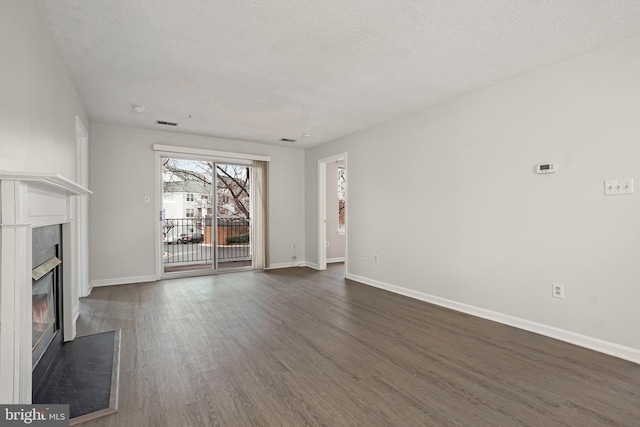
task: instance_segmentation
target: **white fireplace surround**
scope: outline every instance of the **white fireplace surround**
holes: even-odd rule
[[[77,198],[91,194],[89,190],[59,175],[53,174],[0,172],[0,395],[0,404],[31,404],[32,384],[32,315],[31,311],[32,291],[32,228],[50,225],[62,224],[63,268],[62,292],[63,302],[63,339],[68,342],[76,337],[76,321],[79,314],[79,265],[80,255],[76,245],[80,238],[78,223],[75,219],[80,206]]]

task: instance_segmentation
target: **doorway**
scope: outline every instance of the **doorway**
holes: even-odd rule
[[[318,270],[326,270],[327,263],[338,262],[345,262],[345,271],[347,271],[348,236],[347,227],[348,210],[347,205],[347,153],[337,155],[319,160],[318,165],[319,194],[318,203],[319,208],[318,215]]]
[[[161,157],[162,199],[162,258],[163,274],[178,275],[204,274],[224,270],[252,268],[251,222],[251,166],[247,165],[218,162],[212,159],[192,158]]]

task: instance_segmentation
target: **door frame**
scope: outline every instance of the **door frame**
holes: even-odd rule
[[[163,206],[163,183],[162,158],[168,158],[211,162],[215,164],[234,164],[253,167],[248,155],[239,155],[245,158],[231,157],[221,157],[219,152],[208,150],[190,149],[184,149],[173,151],[155,151],[155,235],[155,274],[156,280],[168,278],[176,278],[208,275],[247,270],[244,268],[219,270],[217,248],[212,246],[212,258],[211,269],[164,273],[163,255],[164,245],[162,240]],[[218,242],[218,229],[213,224],[217,224],[217,202],[216,179],[215,175],[212,179],[212,200],[213,206],[212,215],[213,241]],[[252,246],[249,251],[253,253]],[[165,148],[169,146],[157,146]],[[270,158],[262,156],[262,158]]]
[[[90,281],[89,268],[89,201],[87,195],[74,198],[76,206],[75,215],[75,231],[76,239],[74,247],[74,252],[78,253],[74,259],[78,259],[78,265],[76,270],[77,278],[77,287],[76,291],[78,297],[85,297],[91,294],[92,288]],[[88,142],[89,134],[79,116],[76,116],[76,182],[85,188],[89,188],[89,151]]]
[[[345,181],[345,205],[346,209],[345,216],[345,275],[348,271],[348,244],[349,240],[348,225],[348,216],[349,212],[348,203],[348,176],[347,151],[339,154],[323,158],[318,160],[318,223],[317,227],[318,233],[318,270],[326,270],[327,266],[327,248],[326,250],[327,232],[326,220],[327,212],[327,199],[326,174],[327,164],[338,161],[343,160],[345,165],[346,176]]]
[[[227,161],[231,162],[244,161],[260,161],[269,162],[272,157],[262,155],[221,151],[199,148],[180,146],[167,145],[154,143],[152,148],[155,153],[155,202],[153,205],[155,208],[152,216],[155,220],[155,276],[158,281],[163,277],[163,265],[162,261],[163,243],[161,239],[162,231],[160,218],[159,218],[163,203],[162,173],[161,160],[162,157],[174,157],[185,156],[189,158],[205,157],[207,159],[213,159],[222,163]]]

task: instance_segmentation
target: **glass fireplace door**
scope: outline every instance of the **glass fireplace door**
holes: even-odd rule
[[[32,344],[33,368],[35,366],[52,340],[58,327],[57,321],[58,317],[56,300],[55,275],[53,271],[51,271],[35,283],[32,287]]]

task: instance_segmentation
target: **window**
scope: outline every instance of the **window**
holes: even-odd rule
[[[338,234],[345,234],[345,201],[346,203],[345,194],[345,188],[346,171],[344,166],[339,166],[338,169]]]
[[[191,201],[191,202],[195,201],[195,198],[193,193],[187,193],[186,196],[186,201]]]
[[[189,218],[193,218],[194,216],[194,209],[186,209],[186,217]]]

